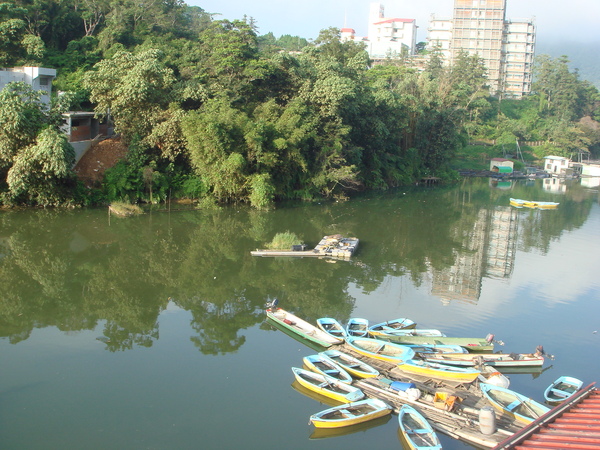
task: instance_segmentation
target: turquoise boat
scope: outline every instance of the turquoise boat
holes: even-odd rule
[[[321,354],[317,354],[313,355],[310,355],[303,358],[303,363],[308,369],[321,374],[329,376],[343,382],[348,383],[352,383],[352,376],[335,362],[326,357]]]
[[[415,353],[411,348],[390,342],[371,338],[353,337],[349,337],[345,340],[351,348],[358,353],[372,358],[397,364],[401,364],[415,357]]]
[[[379,371],[366,363],[352,356],[337,350],[330,349],[320,353],[322,355],[340,366],[351,375],[358,378],[371,378],[379,375]]]
[[[415,450],[441,450],[442,446],[437,435],[425,417],[413,407],[404,403],[399,412],[398,419],[401,433],[409,448]]]
[[[369,324],[367,319],[359,318],[351,318],[348,322],[346,328],[346,332],[347,336],[358,336],[363,337],[368,336],[368,330]]]
[[[566,376],[562,376],[557,379],[545,390],[544,395],[547,402],[552,403],[559,403],[564,401],[575,394],[582,386],[583,382],[577,378]]]
[[[389,333],[395,330],[408,329],[416,327],[416,323],[412,320],[407,318],[397,318],[389,321],[378,323],[369,327],[369,334],[375,337],[379,334],[384,333]]]
[[[515,418],[521,422],[528,424],[539,418],[549,411],[550,409],[532,399],[511,390],[485,383],[480,383],[480,389],[484,395],[492,405],[494,407],[501,412]]]
[[[331,335],[337,338],[343,339],[347,336],[346,331],[342,325],[334,318],[320,318],[316,321],[318,327],[322,330]]]

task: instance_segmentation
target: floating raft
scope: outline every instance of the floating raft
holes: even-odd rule
[[[251,255],[256,256],[268,256],[273,257],[277,256],[300,257],[318,257],[341,258],[346,259],[352,256],[358,246],[359,240],[354,237],[346,237],[336,234],[337,235],[324,236],[314,249],[306,250],[304,245],[293,246],[291,250],[269,250],[267,249],[251,251]]]

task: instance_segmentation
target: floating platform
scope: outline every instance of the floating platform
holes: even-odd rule
[[[260,256],[275,257],[279,256],[292,257],[323,257],[347,259],[353,255],[358,246],[359,240],[354,237],[346,237],[336,234],[337,235],[324,236],[314,249],[306,250],[304,245],[299,245],[289,250],[269,250],[267,249],[251,251],[251,256]]]

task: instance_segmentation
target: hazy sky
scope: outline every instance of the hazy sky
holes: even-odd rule
[[[187,5],[199,6],[209,13],[215,13],[214,19],[242,19],[244,15],[253,17],[257,23],[259,35],[271,32],[277,37],[286,34],[312,39],[317,37],[320,30],[330,27],[346,27],[354,28],[359,36],[366,36],[371,0],[306,0],[300,1],[248,0],[186,0]],[[507,19],[534,18],[537,27],[538,45],[541,40],[555,41],[559,40],[576,41],[600,41],[600,0],[507,0]],[[451,17],[454,0],[389,0],[380,2],[385,8],[385,18],[407,18],[416,19],[419,28],[418,41],[426,40],[429,17],[433,12],[438,17]]]

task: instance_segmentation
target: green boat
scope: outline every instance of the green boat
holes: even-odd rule
[[[406,345],[414,344],[421,345],[458,345],[470,351],[493,351],[494,347],[493,339],[479,338],[448,337],[438,336],[404,336],[396,335],[394,336],[389,335],[385,336],[378,336],[378,339],[382,340],[386,340],[394,343]]]

